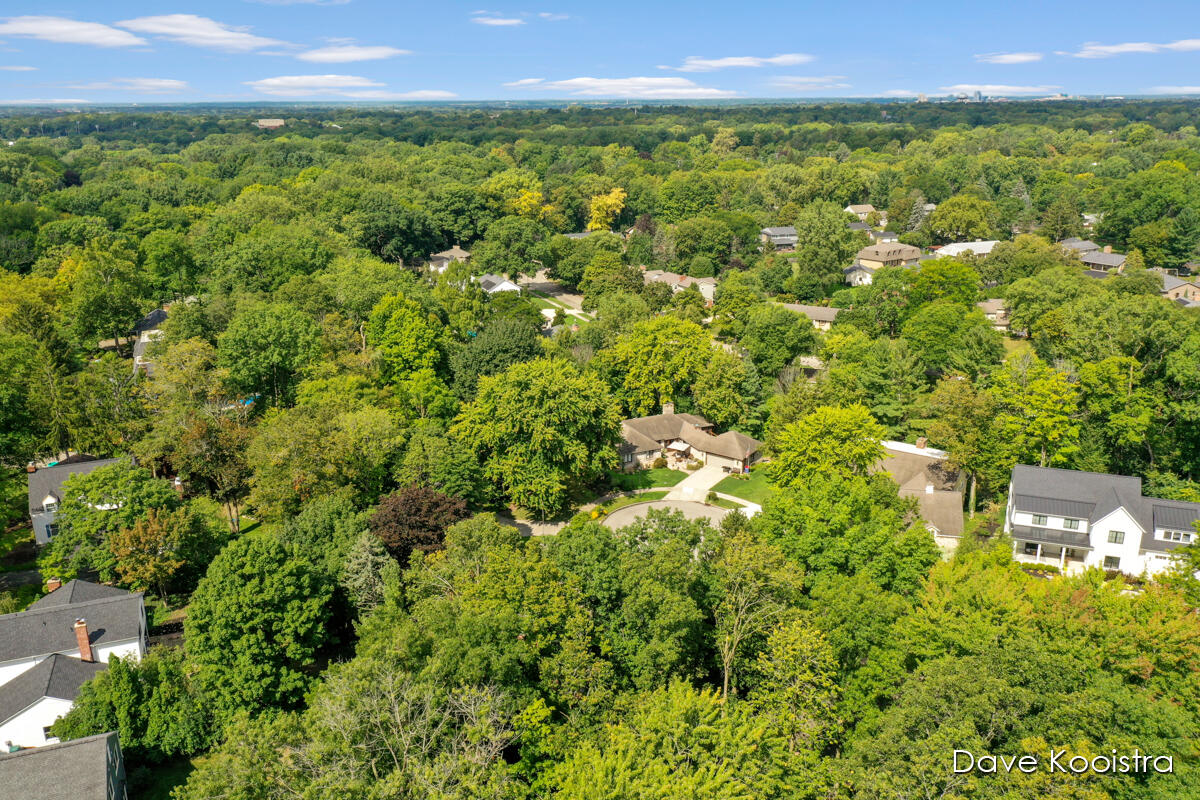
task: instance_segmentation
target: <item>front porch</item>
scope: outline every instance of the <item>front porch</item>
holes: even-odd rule
[[[1080,549],[1059,545],[1040,542],[1014,541],[1013,556],[1014,560],[1022,563],[1047,565],[1056,567],[1065,574],[1081,571],[1084,567],[1086,551]]]

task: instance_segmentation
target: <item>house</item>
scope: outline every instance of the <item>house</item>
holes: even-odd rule
[[[945,452],[928,446],[925,438],[921,437],[913,444],[894,441],[883,441],[885,456],[872,471],[889,473],[898,486],[900,497],[915,497],[923,520],[939,545],[946,548],[954,547],[964,530],[962,475],[947,464]]]
[[[260,129],[267,130],[273,130],[281,128],[285,126],[285,120],[276,118],[266,118],[257,120],[254,124]]]
[[[146,652],[148,631],[142,594],[80,580],[72,580],[31,604],[25,611],[0,615],[0,688],[56,653],[86,662],[107,663],[110,655],[140,659]]]
[[[47,544],[53,536],[56,529],[55,520],[58,508],[62,500],[62,485],[68,477],[90,473],[96,469],[116,463],[122,459],[97,459],[87,454],[74,454],[65,459],[45,467],[39,468],[32,464],[27,468],[28,498],[28,508],[37,544],[42,545]]]
[[[1096,269],[1088,269],[1084,271],[1084,275],[1094,279],[1105,279],[1111,276],[1106,270]]]
[[[583,231],[581,232],[577,232],[564,234],[565,238],[572,240],[581,240],[586,238],[591,235],[592,231]]]
[[[1007,332],[1010,326],[1009,311],[1003,299],[999,298],[994,298],[976,303],[976,307],[982,311],[995,330],[1003,332]]]
[[[118,733],[109,732],[42,747],[0,755],[0,782],[6,800],[127,800],[125,768]]]
[[[999,241],[994,240],[984,240],[947,244],[939,248],[934,254],[938,257],[958,257],[968,255],[983,256],[988,255]]]
[[[855,258],[856,263],[875,270],[885,267],[896,267],[911,266],[919,261],[921,254],[920,248],[910,245],[896,242],[875,244],[866,247],[859,251]]]
[[[663,283],[671,287],[673,293],[683,291],[695,285],[703,297],[706,303],[711,305],[714,299],[718,280],[710,277],[698,278],[671,272],[659,270],[643,270],[643,280],[645,284],[656,283]]]
[[[869,235],[872,231],[872,227],[865,222],[856,220],[847,223],[847,229],[853,232],[861,232]]]
[[[1172,549],[1191,543],[1196,535],[1193,523],[1200,519],[1200,503],[1158,499],[1142,495],[1142,478],[1023,465],[1017,465],[1012,472],[1004,529],[1014,541],[1014,558],[1021,562],[1051,564],[1070,572],[1093,566],[1135,575],[1157,573],[1170,565]]]
[[[1160,293],[1163,297],[1172,300],[1183,300],[1187,301],[1200,300],[1200,285],[1183,279],[1160,270],[1156,270],[1160,275],[1162,282],[1162,289]]]
[[[817,329],[824,331],[830,330],[840,310],[832,307],[790,303],[783,303],[782,306],[792,311],[806,315]]]
[[[843,211],[853,214],[858,218],[860,222],[866,222],[869,215],[876,211],[875,207],[870,204],[853,204],[847,206]]]
[[[767,227],[760,230],[760,242],[764,245],[771,244],[775,250],[786,251],[794,250],[798,242],[797,230],[792,226],[783,226],[781,227]]]
[[[457,244],[449,249],[438,253],[430,254],[428,261],[431,270],[438,273],[443,273],[451,262],[469,263],[471,253],[462,248]]]
[[[56,653],[48,657],[0,687],[0,742],[9,742],[20,747],[37,747],[58,741],[48,733],[50,725],[70,711],[82,685],[107,668],[107,662],[87,661]]]
[[[716,465],[741,472],[746,470],[757,461],[761,442],[731,430],[716,436],[712,423],[695,414],[675,414],[674,402],[665,402],[662,414],[624,420],[622,424],[622,443],[619,449],[622,457],[622,468],[628,471],[650,467],[657,457],[665,455],[680,459],[696,459],[707,465]]]
[[[142,370],[149,377],[153,372],[153,362],[147,358],[146,353],[150,343],[163,335],[162,326],[168,318],[168,311],[164,308],[156,308],[136,323],[133,330],[134,339],[133,352],[135,373]]]
[[[1107,247],[1105,251],[1092,251],[1081,254],[1081,262],[1090,269],[1120,272],[1123,268],[1126,260],[1126,255],[1112,253]]]
[[[499,275],[491,274],[484,274],[475,279],[483,290],[489,294],[494,294],[502,292],[521,292],[520,286],[504,277]]]
[[[843,269],[844,280],[848,284],[855,287],[859,286],[870,285],[873,281],[873,276],[877,269],[857,263]]]
[[[1103,214],[1082,213],[1083,226],[1088,229],[1092,229],[1101,222],[1103,218]]]
[[[1092,241],[1072,237],[1060,241],[1059,244],[1064,248],[1075,252],[1081,255],[1085,253],[1098,251],[1101,249],[1099,245]]]
[[[874,243],[879,244],[885,244],[894,243],[899,241],[899,235],[892,231],[879,231],[869,230],[868,233]]]

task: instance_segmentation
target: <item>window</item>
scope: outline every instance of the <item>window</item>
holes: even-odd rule
[[[1120,558],[1115,556],[1106,556],[1104,559],[1104,568],[1110,570],[1120,570]]]
[[[57,530],[57,524],[47,524],[45,527],[46,535],[47,539],[51,539],[56,534]]]
[[[52,501],[44,503],[43,507],[43,511],[47,513],[55,513],[57,510],[57,502]]]
[[[1108,533],[1108,542],[1115,544],[1124,544],[1125,533],[1122,531],[1110,531]]]
[[[1186,543],[1190,543],[1192,539],[1192,534],[1185,532],[1168,530],[1163,532],[1163,538],[1167,541]]]
[[[1068,518],[1064,518],[1063,523],[1064,528],[1068,530],[1079,530],[1080,526],[1080,520]]]
[[[1027,555],[1037,555],[1038,549],[1037,543],[1029,542],[1024,543],[1024,553]]]
[[[1033,514],[1032,517],[1032,524],[1039,526],[1043,526],[1047,524],[1048,519],[1046,515]]]

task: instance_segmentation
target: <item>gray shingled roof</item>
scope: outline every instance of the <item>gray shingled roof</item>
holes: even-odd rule
[[[805,314],[810,320],[820,322],[828,322],[832,323],[836,318],[841,309],[830,307],[791,303],[782,303],[781,305],[786,308],[795,312]]]
[[[1094,251],[1082,254],[1081,261],[1088,266],[1099,267],[1105,269],[1112,269],[1122,266],[1126,260],[1126,256],[1121,254]]]
[[[778,226],[776,227],[768,227],[761,229],[761,233],[770,237],[793,237],[797,236],[797,232],[794,226]]]
[[[1063,247],[1082,253],[1091,252],[1100,250],[1100,246],[1092,241],[1073,237],[1062,240],[1060,243]]]
[[[108,667],[105,663],[87,662],[60,654],[54,654],[0,686],[0,724],[3,724],[46,696],[73,702],[77,696],[81,685]]]
[[[40,468],[35,472],[28,474],[28,505],[30,515],[41,512],[44,498],[52,494],[62,500],[60,492],[63,483],[69,476],[89,473],[100,467],[116,463],[123,459],[93,459],[89,456],[75,456],[71,458],[92,459],[78,461],[70,460],[53,466]]]
[[[44,596],[28,606],[27,610],[34,610],[88,602],[95,600],[130,596],[130,592],[119,588],[82,580],[74,579],[61,586],[56,590]]]
[[[137,639],[141,633],[143,610],[143,593],[121,592],[120,595],[103,596],[79,602],[61,603],[44,598],[25,611],[0,615],[0,663],[47,655],[58,652],[70,652],[77,649],[77,640],[73,626],[76,619],[86,619],[92,645],[96,647]],[[59,588],[51,597],[64,589]]]
[[[108,787],[110,769],[116,769],[116,764],[109,765],[120,758],[119,738],[116,731],[61,743],[23,750],[15,753],[0,755],[0,781],[6,800],[109,800]],[[121,783],[117,791],[124,792],[124,772],[122,768],[117,774]]]

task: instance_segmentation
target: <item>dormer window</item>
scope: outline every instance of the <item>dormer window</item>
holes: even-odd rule
[[[53,494],[49,494],[43,498],[42,505],[44,512],[56,512],[59,501],[57,497]]]
[[[1162,538],[1167,541],[1178,542],[1186,544],[1191,542],[1193,538],[1193,534],[1186,532],[1175,530],[1168,530],[1163,531]]]

